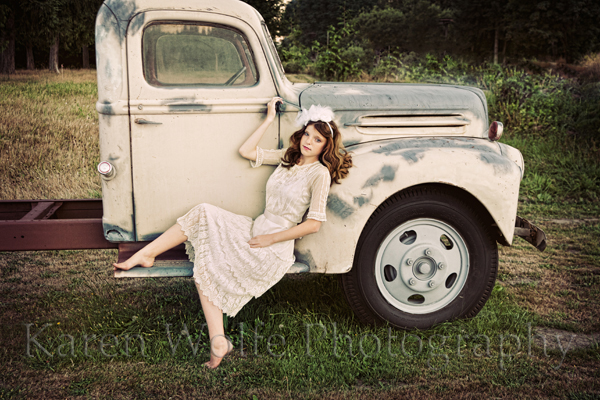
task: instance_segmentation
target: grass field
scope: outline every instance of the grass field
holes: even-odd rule
[[[208,357],[207,333],[197,293],[191,278],[114,280],[111,264],[116,258],[116,251],[51,251],[0,253],[0,399],[9,398],[242,398],[253,399],[278,398],[533,398],[600,399],[600,207],[595,197],[599,156],[591,147],[572,140],[507,135],[504,141],[523,150],[526,167],[518,213],[544,228],[549,238],[547,251],[541,253],[518,238],[512,247],[500,247],[499,279],[487,304],[476,318],[441,324],[429,330],[406,332],[360,325],[345,302],[335,276],[307,275],[286,277],[259,299],[252,300],[235,318],[226,320],[226,330],[237,349],[215,372],[201,368]],[[94,71],[65,71],[60,76],[40,72],[19,74],[0,80],[0,199],[100,197],[100,180],[93,171],[98,160],[98,130]],[[591,188],[583,188],[591,178]]]

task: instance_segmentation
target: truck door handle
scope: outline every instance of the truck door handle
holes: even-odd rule
[[[163,123],[159,122],[150,121],[141,118],[135,119],[134,123],[135,122],[137,124],[150,124],[159,125]]]

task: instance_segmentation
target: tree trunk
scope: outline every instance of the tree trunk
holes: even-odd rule
[[[506,65],[506,51],[507,43],[506,34],[505,37],[503,44],[503,48],[502,52],[503,58],[502,64],[505,65]]]
[[[49,70],[52,72],[59,73],[58,63],[59,37],[58,32],[55,36],[53,44],[50,46],[49,63]]]
[[[35,68],[33,50],[33,48],[32,44],[27,44],[26,47],[26,69],[29,70],[34,70]]]
[[[85,46],[82,46],[82,50],[83,64],[82,64],[84,69],[88,69],[90,68],[89,59],[89,49],[87,45],[83,45]]]
[[[0,36],[0,48],[4,48],[4,50],[0,52],[0,73],[9,74],[15,74],[15,43],[16,33],[15,26],[14,15],[11,11],[7,20],[6,29]]]
[[[499,29],[500,28],[496,27],[495,31],[494,46],[493,64],[498,64],[498,49],[499,33]]]

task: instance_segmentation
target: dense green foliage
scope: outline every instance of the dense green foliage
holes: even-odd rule
[[[353,41],[367,40],[366,47],[379,52],[393,51],[461,55],[480,61],[484,60],[496,62],[523,57],[540,57],[563,58],[570,62],[576,61],[585,55],[600,49],[600,27],[596,22],[600,17],[600,3],[594,0],[559,0],[550,2],[538,0],[379,0],[319,2],[315,0],[293,0],[286,10],[284,21],[296,31],[295,41],[307,46],[316,41],[323,45],[327,44],[328,38],[326,34],[328,26],[354,30]]]
[[[448,54],[493,62],[517,60],[523,57],[562,58],[569,62],[577,61],[587,54],[600,50],[600,3],[594,0],[333,0],[325,2],[318,0],[293,0],[287,4],[280,0],[242,0],[253,6],[263,17],[273,37],[291,35],[287,45],[313,46],[314,42],[326,47],[331,44],[332,31],[351,30],[349,41],[354,42],[352,52],[358,54],[373,52],[378,57],[397,52]],[[94,20],[102,0],[26,0],[20,1],[0,0],[0,60],[6,57],[4,50],[20,53],[17,60],[45,53],[58,36],[62,54],[78,54],[83,47],[94,45]]]
[[[443,9],[437,4],[423,0],[405,0],[400,8],[387,7],[382,9],[377,7],[370,11],[360,14],[353,22],[359,34],[367,39],[372,48],[378,51],[383,51],[391,49],[396,49],[403,52],[414,51],[420,53],[442,49],[447,45],[446,25],[439,22],[439,21],[452,16],[452,11],[448,9]]]
[[[509,0],[504,7],[499,8],[500,15],[505,17],[501,20],[504,24],[505,38],[510,44],[516,54],[529,56],[548,55],[555,57],[565,57],[570,63],[591,51],[597,51],[600,44],[600,27],[597,22],[600,17],[600,2],[593,0],[559,0],[551,1],[529,0]],[[497,18],[497,14],[491,18]]]

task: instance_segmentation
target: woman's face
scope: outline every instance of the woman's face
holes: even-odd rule
[[[319,133],[313,125],[308,125],[301,139],[300,145],[300,149],[303,156],[309,158],[318,157],[324,149],[327,139],[323,135]]]

